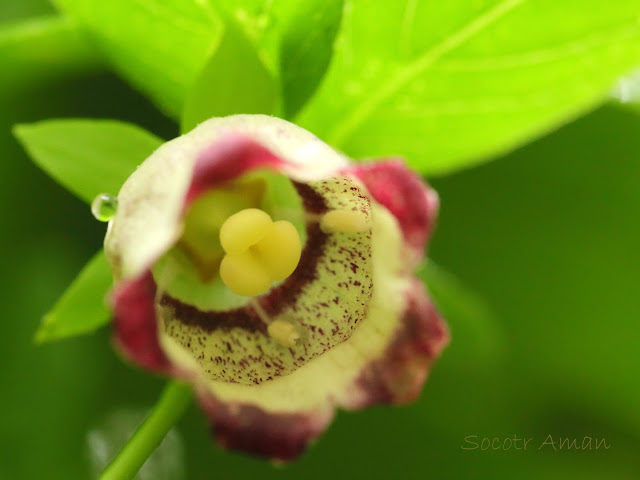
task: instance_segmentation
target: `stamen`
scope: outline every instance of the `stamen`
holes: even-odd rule
[[[249,304],[253,309],[260,319],[261,321],[267,325],[271,325],[271,320],[262,307],[258,301],[252,298],[251,300],[250,298]]]
[[[292,221],[295,221],[307,223],[319,223],[323,216],[318,214],[312,213],[305,210],[298,210],[290,208],[284,208],[280,207],[273,210],[274,216],[281,217],[285,217]]]
[[[283,320],[274,320],[268,327],[268,332],[271,338],[273,338],[276,342],[285,347],[293,347],[298,339],[300,338],[300,334],[295,326],[290,322]]]
[[[272,321],[268,316],[257,300],[252,299],[248,302],[262,322],[266,324],[269,336],[282,346],[287,347],[292,347],[301,336],[297,327],[292,323],[286,320],[278,319]]]
[[[361,233],[370,229],[369,225],[366,222],[366,216],[358,212],[350,210],[332,210],[324,214],[311,213],[308,211],[300,211],[292,209],[287,209],[279,208],[277,211],[277,216],[284,217],[298,221],[302,221],[308,224],[313,224],[318,223],[328,233]],[[363,228],[362,232],[342,232],[338,230],[331,230],[335,226],[330,223],[337,217],[346,217],[346,221],[355,220]],[[328,215],[326,228],[323,222],[327,215]]]
[[[324,232],[347,233],[362,233],[370,230],[370,225],[368,224],[366,216],[360,212],[355,210],[332,210],[325,214],[321,220],[321,227]]]

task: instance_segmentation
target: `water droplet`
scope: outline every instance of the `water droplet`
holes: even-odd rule
[[[109,221],[116,213],[118,202],[117,197],[104,193],[102,193],[95,197],[91,205],[91,212],[96,219],[103,222]]]

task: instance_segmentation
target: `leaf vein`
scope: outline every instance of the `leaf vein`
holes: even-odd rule
[[[628,24],[610,31],[589,35],[577,40],[557,45],[551,48],[534,50],[510,56],[500,56],[477,59],[454,59],[443,62],[436,68],[441,71],[456,72],[468,72],[493,71],[537,65],[564,59],[579,55],[593,48],[601,47],[630,38],[638,34],[639,17]]]
[[[391,80],[369,96],[367,100],[363,102],[348,114],[344,118],[327,136],[328,142],[336,147],[340,147],[353,131],[374,111],[387,99],[411,80],[438,61],[442,56],[458,47],[471,38],[518,6],[527,0],[504,0],[497,5],[468,23],[441,42],[435,45],[415,61],[398,71]]]

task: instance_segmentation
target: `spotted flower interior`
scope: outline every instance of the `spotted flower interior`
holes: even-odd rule
[[[215,438],[222,445],[282,460],[294,459],[330,422],[336,407],[354,409],[378,403],[400,403],[412,400],[419,392],[430,365],[447,340],[446,330],[420,284],[411,273],[422,257],[437,209],[437,196],[399,161],[353,164],[311,134],[285,121],[265,116],[242,115],[209,120],[187,134],[163,145],[137,169],[121,189],[117,214],[110,223],[104,247],[116,279],[113,301],[117,345],[126,357],[147,368],[192,382],[204,409],[212,421]]]

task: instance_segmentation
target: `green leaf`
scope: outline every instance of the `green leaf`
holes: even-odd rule
[[[59,8],[73,17],[91,33],[106,56],[127,81],[147,95],[164,111],[177,119],[185,108],[185,101],[191,100],[193,90],[200,89],[207,74],[210,59],[221,40],[223,29],[222,16],[237,24],[264,64],[261,68],[269,71],[274,78],[278,78],[280,65],[285,69],[284,81],[286,89],[291,91],[291,99],[286,106],[292,115],[315,90],[330,60],[332,43],[338,27],[342,8],[342,0],[299,2],[295,0],[280,0],[273,2],[262,0],[151,0],[96,2],[92,0],[53,0]],[[211,78],[231,84],[232,72],[226,72],[220,77],[219,72]],[[285,60],[280,64],[281,43]]]
[[[329,64],[333,50],[333,45],[340,23],[344,4],[344,0],[312,0],[301,2],[294,0],[279,0],[275,2],[260,0],[222,0],[209,3],[220,11],[222,15],[238,25],[253,44],[266,67],[275,77],[280,79],[282,93],[284,97],[284,114],[288,119],[294,115],[317,88]]]
[[[15,97],[16,93],[70,76],[95,72],[103,70],[103,62],[98,51],[91,47],[78,28],[71,20],[61,17],[46,17],[0,27],[0,63],[2,70],[0,77],[0,97]]]
[[[112,283],[112,275],[102,249],[87,264],[48,314],[46,314],[40,327],[36,334],[36,342],[45,342],[78,335],[90,332],[108,323],[110,314],[105,303],[105,295]]]
[[[405,155],[412,166],[429,173],[442,173],[473,164],[505,151],[587,110],[603,99],[616,78],[640,62],[640,4],[635,0],[604,2],[597,0],[532,1],[522,0],[459,0],[452,2],[419,2],[415,0],[382,0],[374,2],[352,2],[346,11],[332,64],[320,89],[298,118],[298,123],[353,157]]]
[[[435,264],[431,259],[422,264],[417,274],[427,285],[432,298],[451,330],[451,344],[448,355],[457,362],[468,367],[469,362],[485,361],[499,356],[504,350],[504,338],[493,313],[482,297],[470,289],[452,274]]]
[[[14,133],[37,165],[67,189],[89,203],[100,193],[117,194],[122,184],[141,162],[163,143],[161,139],[136,126],[117,121],[107,120],[61,119],[14,126]]]
[[[258,0],[206,0],[226,18],[230,19],[238,25],[258,50],[260,56],[272,73],[277,75],[279,62],[279,54],[282,32],[287,24],[287,19],[291,17],[302,2],[298,0],[280,0],[276,1]]]
[[[344,0],[320,0],[308,2],[301,2],[295,14],[289,18],[283,33],[280,57],[281,80],[284,99],[284,113],[287,118],[292,118],[311,96],[320,83],[325,72],[329,65],[333,53],[334,41],[340,25],[344,4]]]
[[[181,122],[181,131],[187,132],[206,119],[240,113],[258,113],[269,114],[273,113],[277,98],[277,90],[275,81],[262,62],[252,44],[231,21],[225,27],[225,31],[219,45],[192,88],[186,100]]]
[[[606,425],[616,425],[627,434],[640,439],[640,384],[635,366],[640,364],[638,308],[638,273],[640,269],[640,197],[637,192],[640,178],[640,113],[631,109],[607,106],[512,154],[506,159],[433,182],[440,195],[443,211],[430,250],[440,263],[452,269],[473,285],[481,286],[483,295],[496,308],[510,348],[508,356],[511,371],[507,380],[519,392],[516,398],[531,399],[556,412],[553,419],[544,414],[538,428],[544,433],[575,413],[584,419],[585,429]]]
[[[206,2],[191,0],[112,0],[106,1],[84,0],[54,0],[55,4],[62,10],[75,18],[91,32],[101,48],[117,70],[130,82],[148,96],[167,113],[174,117],[178,117],[189,89],[204,66],[211,52],[218,42],[222,27],[219,17]]]

